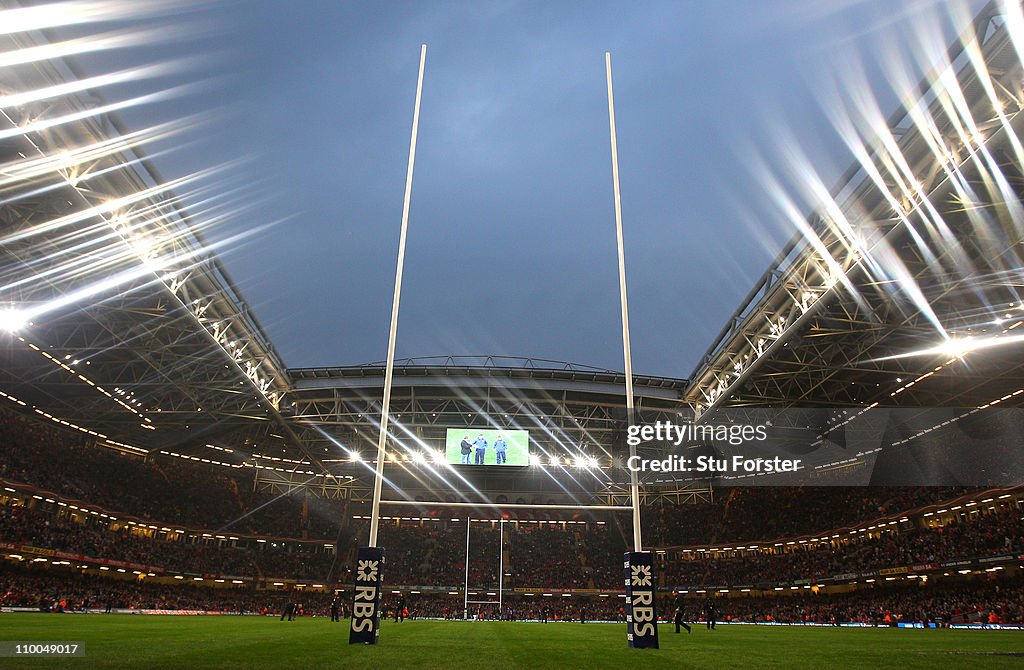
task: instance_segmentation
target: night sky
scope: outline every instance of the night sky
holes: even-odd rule
[[[685,377],[794,229],[776,210],[761,174],[765,166],[784,185],[794,177],[788,157],[797,146],[829,187],[853,160],[838,140],[827,113],[851,68],[861,67],[887,115],[894,107],[882,46],[913,42],[914,31],[935,24],[947,43],[953,36],[947,3],[917,0],[739,0],[717,2],[236,2],[204,4],[143,19],[137,25],[160,30],[160,39],[141,47],[81,58],[90,73],[186,57],[178,74],[105,91],[111,100],[142,91],[196,82],[184,95],[121,113],[131,128],[202,112],[210,119],[165,146],[155,160],[166,178],[244,158],[211,183],[244,210],[206,235],[213,240],[252,230],[246,240],[220,256],[289,367],[356,364],[385,358],[420,43],[428,47],[397,352],[399,357],[450,354],[530,355],[622,370],[622,359],[604,53],[612,52],[634,369],[635,373]],[[66,34],[106,30],[108,25],[91,25]]]

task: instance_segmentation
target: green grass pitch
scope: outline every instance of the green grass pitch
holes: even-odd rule
[[[0,614],[0,640],[83,641],[85,658],[47,659],[0,659],[0,668],[314,668],[503,670],[507,669],[626,668],[887,668],[1020,668],[1024,663],[1024,631],[920,630],[721,626],[714,632],[696,626],[691,634],[673,634],[671,626],[661,626],[661,650],[628,649],[623,624],[460,622],[411,621],[399,624],[385,623],[378,646],[347,645],[347,622],[331,624],[327,619],[301,619],[290,623],[264,617],[189,617],[110,615]]]

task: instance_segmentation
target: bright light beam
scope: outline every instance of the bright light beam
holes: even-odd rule
[[[963,358],[972,353],[984,350],[1008,345],[1024,343],[1024,334],[1020,335],[1004,335],[985,337],[952,337],[940,344],[928,348],[875,359],[872,361],[884,361],[923,356],[945,356],[951,358]]]

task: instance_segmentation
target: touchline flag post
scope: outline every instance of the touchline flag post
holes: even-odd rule
[[[655,606],[655,592],[656,584],[653,555],[642,550],[638,472],[631,468],[630,475],[633,533],[633,550],[624,555],[625,581],[628,611],[627,618],[627,640],[630,647],[639,648],[658,648],[657,622]],[[623,236],[612,75],[610,52],[605,54],[615,214],[617,242],[626,399],[627,426],[634,425],[634,405]],[[636,458],[636,447],[632,442],[629,446],[630,458]]]
[[[381,418],[375,472],[368,547],[359,548],[354,579],[353,614],[350,627],[349,644],[374,644],[378,641],[380,617],[380,595],[384,562],[384,549],[377,546],[380,507],[382,494],[383,469],[385,460],[398,318],[406,245],[415,155],[426,52],[426,43],[421,48],[403,208],[386,366]]]

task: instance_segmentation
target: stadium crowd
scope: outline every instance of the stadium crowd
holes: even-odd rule
[[[91,446],[75,435],[0,410],[0,479],[54,493],[66,505],[22,492],[0,498],[0,542],[145,567],[144,571],[254,579],[346,583],[358,542],[366,535],[366,521],[343,521],[340,508],[324,499],[283,496],[276,499],[252,491],[241,470],[229,472],[175,459],[146,460]],[[912,510],[972,492],[948,488],[735,488],[713,503],[653,506],[644,510],[645,536],[661,547],[691,546],[692,550],[668,549],[658,561],[663,586],[724,586],[784,583],[894,567],[1024,552],[1021,510],[1016,499],[928,523]],[[528,588],[620,590],[627,532],[612,516],[608,522],[518,522],[514,516],[499,530],[497,522],[473,523],[469,545],[468,580],[472,589]],[[381,544],[389,549],[385,577],[387,584],[455,587],[466,581],[465,524],[433,513],[430,521],[389,521],[381,525]],[[196,585],[185,590],[145,583],[117,583],[117,602],[258,611],[289,596],[243,589],[210,591]],[[939,593],[932,589],[918,592],[895,591],[862,603],[851,595],[834,607],[826,598],[813,601],[854,620],[867,620],[870,611],[960,611],[969,606],[950,591],[943,601],[923,601],[912,594]],[[615,617],[619,605],[612,599],[513,605],[511,613],[480,605],[479,616],[503,618],[548,609],[550,616]],[[81,587],[72,600],[106,597],[89,579],[52,576],[37,569],[27,587],[23,577],[14,577],[5,599],[47,598],[51,576],[58,591]],[[712,542],[755,542],[827,532],[898,514],[910,514],[908,519],[870,532],[815,541],[766,544],[755,551],[708,551]],[[807,614],[790,600],[773,600],[770,616],[789,621]],[[125,524],[125,514],[186,531],[161,533]],[[116,519],[71,511],[66,501],[78,500],[107,509]],[[421,601],[440,617],[462,612],[438,597]],[[1019,616],[1019,587],[1015,597],[998,605],[1009,616]],[[730,602],[736,617],[751,617],[757,605]],[[261,536],[218,539],[201,528]],[[281,540],[301,537],[322,538],[316,542]]]
[[[1024,552],[1024,526],[1021,522],[1022,510],[1015,505],[1006,505],[990,511],[962,517],[942,526],[888,527],[884,530],[820,542],[781,547],[766,546],[754,551],[723,552],[724,558],[693,552],[668,554],[661,567],[669,583],[688,586],[773,584],[904,566],[933,564],[953,560]]]
[[[41,488],[67,499],[78,500],[139,519],[196,529],[214,529],[240,533],[257,533],[279,537],[336,539],[339,531],[340,507],[319,498],[303,499],[287,496],[276,498],[252,491],[250,470],[226,477],[222,469],[174,458],[148,459],[90,446],[83,436],[32,421],[11,412],[0,410],[0,478]],[[304,515],[303,502],[309,505]]]
[[[908,584],[896,587],[864,589],[844,594],[826,595],[803,591],[798,596],[714,598],[718,621],[835,624],[848,622],[881,625],[916,622],[1024,624],[1024,582],[1019,578],[1012,580],[975,579],[931,585]],[[23,607],[52,612],[122,609],[176,610],[279,615],[288,603],[297,603],[301,614],[326,616],[332,596],[330,591],[286,591],[258,590],[250,587],[212,588],[188,584],[166,584],[145,580],[114,579],[32,567],[0,566],[0,607]],[[504,605],[471,605],[466,615],[475,619],[578,621],[623,621],[623,600],[613,597],[552,598],[514,594],[506,597]],[[411,618],[464,618],[462,596],[403,594],[387,597],[381,605],[386,617],[401,605]],[[685,602],[684,620],[702,621],[707,599],[699,597]],[[667,595],[659,604],[659,616],[670,621],[675,606]]]
[[[716,552],[670,551],[662,555],[658,565],[666,584],[696,587],[773,584],[910,565],[1024,552],[1024,529],[1019,508],[1014,502],[956,518],[943,525],[926,525],[909,521],[870,532],[806,543]],[[68,511],[52,505],[29,507],[12,497],[7,506],[0,506],[0,541],[181,573],[333,582],[346,575],[356,541],[366,530],[360,525],[352,528],[352,542],[334,551],[320,545],[267,541],[232,542],[188,536],[141,535],[137,530],[88,515],[74,519]],[[621,557],[625,547],[619,528],[611,524],[508,524],[502,531],[501,560],[505,587],[616,589],[621,583]],[[467,578],[460,550],[465,541],[464,524],[437,522],[422,526],[386,523],[381,526],[382,544],[390,548],[386,576],[390,584],[455,586]],[[469,584],[477,589],[498,587],[499,532],[495,524],[475,524],[470,537]]]
[[[208,611],[231,613],[260,613],[279,614],[289,602],[302,604],[308,614],[322,614],[326,612],[331,598],[330,593],[310,591],[305,592],[258,590],[250,588],[213,588],[190,584],[162,584],[144,580],[111,579],[97,576],[37,568],[0,567],[0,606],[37,608],[44,611],[79,611],[91,609],[174,610]]]
[[[0,505],[0,541],[16,545],[27,545],[91,558],[125,562],[146,567],[155,567],[181,573],[257,577],[287,577],[297,579],[326,579],[334,562],[334,554],[299,550],[301,545],[285,545],[276,543],[261,543],[258,548],[245,548],[222,543],[188,543],[138,535],[125,526],[116,531],[90,517],[81,523],[68,517],[19,505]]]
[[[860,623],[880,625],[919,622],[1024,624],[1024,582],[1018,579],[1000,584],[990,580],[973,580],[967,583],[953,582],[939,585],[907,584],[893,587],[865,589],[837,595],[817,595],[807,592],[800,596],[721,598],[715,599],[719,620],[751,622],[806,623]],[[695,599],[687,610],[689,619],[699,620],[703,600]],[[672,611],[670,601],[665,599],[662,612]]]
[[[852,526],[881,517],[895,515],[978,491],[961,487],[748,487],[729,488],[714,502],[689,503],[676,505],[667,503],[656,506],[644,516],[645,527],[654,545],[663,547],[708,545],[714,543],[730,543],[771,540],[799,535],[811,535]],[[765,510],[772,510],[770,515],[763,514]]]

